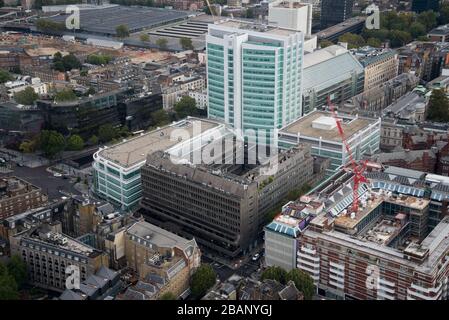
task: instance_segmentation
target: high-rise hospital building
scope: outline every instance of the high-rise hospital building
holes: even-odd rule
[[[301,90],[304,37],[303,33],[288,29],[233,20],[226,20],[216,24],[210,24],[206,38],[207,46],[208,97],[208,110],[209,118],[223,121],[236,129],[246,130],[251,129],[256,130],[263,129],[267,131],[280,128],[299,118],[302,114],[302,94]]]

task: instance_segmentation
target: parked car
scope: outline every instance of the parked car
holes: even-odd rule
[[[252,257],[252,261],[258,261],[260,258],[261,257],[259,253],[257,253]]]

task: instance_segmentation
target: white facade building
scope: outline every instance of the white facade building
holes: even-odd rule
[[[309,4],[298,1],[282,1],[276,1],[269,4],[269,8],[268,23],[276,25],[282,28],[292,29],[294,30],[303,32],[306,36],[310,36],[312,32],[312,14],[313,16],[312,4]]]
[[[206,109],[207,109],[208,96],[206,91],[189,91],[188,94],[190,97],[195,99],[196,103],[196,107],[203,110]]]

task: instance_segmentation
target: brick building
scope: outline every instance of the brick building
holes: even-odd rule
[[[14,215],[19,214],[28,210],[39,207],[46,203],[48,199],[41,189],[31,184],[26,181],[16,177],[0,178],[0,221]]]

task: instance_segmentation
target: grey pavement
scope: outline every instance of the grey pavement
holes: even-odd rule
[[[55,177],[52,173],[47,171],[47,166],[42,166],[34,168],[16,166],[11,168],[14,170],[8,174],[0,173],[0,176],[16,176],[25,180],[41,188],[48,196],[49,200],[58,199],[63,195],[61,192],[62,191],[69,194],[79,194],[81,193],[74,188],[74,183],[72,183],[70,179],[65,179],[62,177]]]

